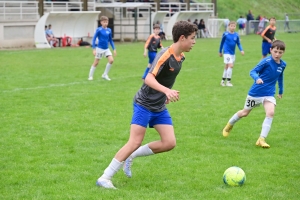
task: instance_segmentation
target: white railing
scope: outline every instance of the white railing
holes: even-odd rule
[[[23,21],[30,20],[37,20],[40,18],[38,10],[39,10],[38,1],[0,1],[0,21],[6,21],[19,20]],[[71,0],[68,2],[58,2],[44,1],[44,14],[53,11],[62,11],[66,12],[71,11],[83,11],[83,3],[79,0]],[[187,11],[187,4],[185,3],[169,2],[171,3],[160,3],[160,11],[168,11],[171,15],[179,11]],[[190,11],[213,11],[215,6],[211,3],[190,3]],[[138,7],[137,10],[137,16],[145,18],[149,16],[149,8],[144,7]],[[99,3],[89,0],[88,3],[88,11],[95,11],[97,6]],[[134,18],[134,8],[127,7],[126,17],[130,18]],[[121,10],[123,8],[109,8],[115,11],[114,12],[115,16],[119,16],[124,15]],[[157,5],[154,1],[153,3],[149,3],[151,6],[151,11],[156,13],[157,9]]]

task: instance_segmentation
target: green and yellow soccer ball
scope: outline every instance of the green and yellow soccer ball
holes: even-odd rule
[[[226,170],[223,175],[223,180],[226,185],[233,186],[241,186],[245,183],[246,179],[246,175],[244,171],[240,168],[236,166],[233,166],[227,169]]]

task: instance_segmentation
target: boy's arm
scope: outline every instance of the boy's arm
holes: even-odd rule
[[[226,38],[226,34],[224,33],[223,33],[220,45],[219,49],[219,53],[221,57],[222,55],[222,51],[224,43]]]
[[[98,33],[97,29],[93,37],[92,42],[92,48],[95,49],[96,48],[95,43]],[[98,42],[99,42],[99,41],[98,40]]]
[[[111,45],[113,50],[115,51],[115,47],[114,43],[112,39],[112,32],[110,31],[109,37],[109,41]]]
[[[282,95],[284,90],[283,89],[283,74],[284,68],[278,79],[278,86],[279,90],[278,94],[281,95]]]
[[[158,82],[155,78],[155,77],[152,73],[148,73],[148,74],[145,79],[145,84],[154,89],[165,94],[167,98],[167,102],[171,101],[172,102],[178,101],[179,99],[179,91],[173,90],[168,88],[164,86],[159,83]]]
[[[240,39],[238,35],[237,40],[237,45],[239,49],[242,54],[243,56],[244,54],[244,52],[242,46],[240,42]]]
[[[250,75],[255,81],[256,83],[257,81],[257,80],[261,79],[259,76],[259,72],[264,68],[265,62],[264,60],[260,62],[250,71]]]
[[[153,34],[151,34],[148,38],[146,42],[145,41],[144,50],[144,56],[146,57],[149,45],[151,40],[152,40]]]
[[[159,48],[163,48],[163,46],[161,40],[160,41]]]

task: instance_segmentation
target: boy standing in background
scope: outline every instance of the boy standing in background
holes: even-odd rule
[[[107,27],[108,25],[108,17],[102,15],[100,19],[101,27],[97,28],[92,41],[93,53],[95,57],[94,61],[90,69],[89,76],[88,80],[93,80],[93,76],[100,59],[104,57],[107,57],[108,61],[104,73],[102,74],[102,78],[109,81],[111,80],[108,75],[108,74],[113,63],[113,57],[111,52],[109,48],[108,47],[108,43],[110,43],[114,52],[115,57],[116,55],[116,51],[113,40],[112,39],[112,33],[111,29]],[[98,39],[98,43],[97,48],[95,44],[97,38]]]
[[[233,64],[235,60],[235,51],[236,45],[237,45],[243,56],[244,52],[240,43],[240,39],[238,33],[235,32],[236,26],[236,22],[232,21],[230,22],[229,23],[229,31],[224,32],[222,38],[220,45],[219,52],[219,56],[222,57],[222,50],[224,50],[224,61],[225,65],[221,82],[221,86],[227,86],[232,87],[231,78],[232,76]],[[226,78],[227,80],[226,84],[225,85]]]
[[[142,77],[143,81],[144,80],[148,73],[152,63],[157,53],[157,49],[159,48],[163,48],[163,47],[161,43],[161,37],[159,36],[160,30],[160,26],[159,24],[155,24],[153,27],[153,31],[154,33],[149,36],[145,44],[144,49],[144,57],[146,57],[148,51],[148,56],[149,60],[148,65]]]

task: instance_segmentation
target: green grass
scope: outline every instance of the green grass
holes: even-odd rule
[[[248,14],[248,10],[252,10],[252,12],[255,18],[259,15],[265,16],[269,18],[273,16],[278,20],[284,20],[285,13],[294,14],[299,14],[297,15],[289,15],[290,20],[296,19],[300,19],[300,0],[263,0],[265,1],[257,0],[216,0],[217,4],[217,12],[219,18],[228,18],[231,20],[237,20],[241,14],[244,18]],[[204,0],[198,0],[199,3],[205,2],[209,3],[213,2],[210,0],[202,1]]]
[[[199,39],[191,52],[186,54],[186,60],[174,86],[181,94],[179,102],[168,105],[174,124],[177,141],[177,147],[170,152],[147,157],[137,158],[134,162],[132,179],[126,178],[121,171],[112,179],[118,190],[106,190],[95,186],[95,181],[102,173],[118,150],[127,141],[129,134],[129,126],[132,114],[132,98],[141,85],[141,76],[147,64],[147,59],[143,58],[143,43],[117,44],[118,53],[110,74],[111,82],[100,79],[106,60],[101,61],[95,73],[94,81],[87,81],[87,77],[93,58],[91,48],[61,48],[45,50],[26,50],[0,51],[0,134],[0,199],[9,200],[27,199],[31,200],[94,199],[217,199],[299,199],[300,163],[299,148],[299,87],[300,83],[299,74],[299,34],[281,34],[276,37],[285,41],[287,46],[284,58],[288,65],[285,72],[284,97],[277,102],[276,112],[271,131],[267,140],[272,148],[264,149],[255,146],[265,114],[262,107],[256,109],[246,118],[237,123],[229,138],[222,138],[221,130],[231,116],[244,105],[244,100],[253,81],[248,72],[261,60],[261,37],[253,35],[241,37],[245,54],[243,58],[237,49],[235,68],[233,72],[233,88],[219,86],[223,68],[223,58],[218,57],[219,39]],[[242,168],[248,177],[243,187],[228,187],[223,184],[222,179],[223,172],[229,167],[234,165]],[[144,143],[159,139],[158,133],[148,128]],[[171,42],[163,42],[165,47]]]

